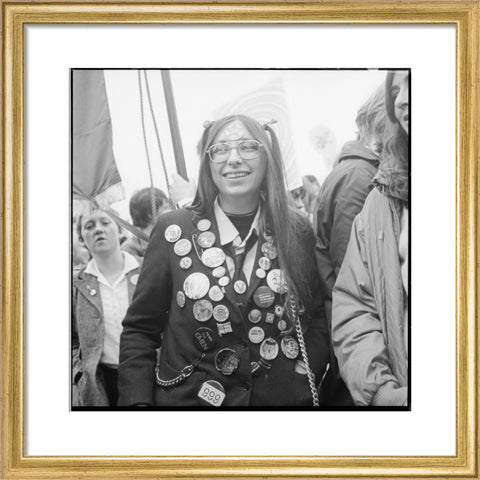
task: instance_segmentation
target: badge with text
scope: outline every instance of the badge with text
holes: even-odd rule
[[[208,277],[204,273],[196,272],[191,274],[186,278],[184,282],[183,289],[187,297],[194,300],[199,299],[205,296],[209,290],[210,284]]]
[[[200,351],[205,352],[211,351],[215,347],[216,341],[214,332],[209,328],[205,327],[201,327],[194,331],[194,337],[193,335],[195,345]]]
[[[175,243],[176,241],[180,239],[182,233],[182,229],[177,225],[173,224],[167,227],[164,234],[166,240],[171,243]]]
[[[220,267],[216,267],[212,272],[212,275],[217,279],[222,277],[225,276],[226,272],[226,271],[225,267],[221,266],[218,266]]]
[[[217,323],[217,329],[220,336],[230,333],[232,333],[232,326],[231,322],[227,322],[223,323]]]
[[[283,272],[279,269],[272,269],[267,275],[267,283],[270,288],[276,293],[286,293],[286,287]]]
[[[212,380],[208,380],[202,384],[198,393],[197,396],[201,404],[209,406],[217,407],[221,406],[225,398],[225,391],[223,387],[220,382]]]
[[[275,298],[275,294],[273,292],[269,287],[265,286],[261,286],[257,288],[253,296],[254,301],[256,305],[260,308],[267,308],[271,306],[274,302]]]
[[[255,326],[257,327],[252,327],[249,331],[248,335],[249,339],[252,343],[257,344],[261,343],[265,337],[265,333],[263,329],[261,327]]]
[[[265,257],[261,257],[258,261],[260,267],[264,270],[269,270],[271,267],[271,261],[269,258]]]

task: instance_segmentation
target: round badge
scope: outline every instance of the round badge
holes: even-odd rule
[[[210,287],[209,279],[204,273],[196,272],[191,274],[186,278],[184,282],[183,289],[187,297],[194,300],[204,297],[207,293]]]
[[[262,358],[268,361],[272,360],[276,358],[279,352],[279,346],[277,342],[273,338],[269,337],[263,341],[260,347],[259,353]]]
[[[280,269],[274,269],[267,273],[267,283],[270,288],[276,293],[284,293],[284,276]]]
[[[224,287],[228,285],[230,281],[230,280],[228,276],[224,276],[220,278],[219,278],[218,282],[220,286]]]
[[[262,279],[266,277],[266,273],[264,269],[260,268],[259,268],[257,269],[256,270],[256,274],[257,278]]]
[[[241,294],[245,293],[247,289],[247,285],[246,284],[243,280],[238,280],[234,283],[234,287],[233,287],[236,293]]]
[[[275,294],[273,292],[269,287],[265,286],[260,286],[262,287],[257,288],[253,296],[255,304],[260,308],[267,308],[271,306],[274,302],[275,298]]]
[[[280,305],[276,305],[274,308],[275,314],[277,316],[281,318],[284,312],[284,307]]]
[[[95,291],[97,290],[92,288],[89,292],[89,293],[91,296],[95,296],[97,292]]]
[[[265,333],[263,329],[261,327],[255,326],[257,327],[252,327],[249,331],[248,336],[250,341],[255,344],[261,343],[265,337]]]
[[[213,301],[218,302],[220,301],[224,298],[224,294],[222,290],[219,286],[215,285],[210,288],[209,293],[209,298]]]
[[[271,243],[263,243],[261,249],[265,256],[269,258],[270,260],[274,260],[278,255],[276,247]]]
[[[191,252],[192,246],[191,242],[187,239],[179,239],[174,245],[174,250],[175,254],[182,257]]]
[[[277,326],[280,331],[285,331],[287,328],[287,324],[286,320],[282,319],[280,321],[279,319]]]
[[[167,227],[164,234],[165,238],[168,242],[173,243],[180,239],[182,233],[182,229],[177,225],[173,224]]]
[[[201,327],[194,331],[193,338],[195,346],[202,352],[206,352],[211,351],[215,347],[216,341],[214,331],[206,327]]]
[[[213,312],[213,306],[210,301],[204,299],[202,300],[197,300],[193,306],[193,314],[195,319],[201,322],[205,322],[209,320],[212,316]]]
[[[218,371],[227,376],[231,375],[236,372],[239,366],[240,362],[240,358],[238,354],[233,350],[229,348],[225,348],[220,350],[217,354],[215,358],[215,366]]]
[[[214,319],[218,322],[224,322],[228,319],[229,315],[229,309],[224,305],[217,305],[213,310],[213,315]]]
[[[180,268],[184,270],[188,270],[191,267],[192,263],[192,259],[189,257],[182,257],[179,263]]]
[[[235,247],[235,248],[239,246],[242,242],[241,238],[238,234],[237,238],[236,236],[232,242],[233,247]]]
[[[208,231],[205,231],[199,235],[197,239],[199,245],[203,248],[209,248],[213,246],[215,242],[215,236],[212,232]]]
[[[210,268],[214,268],[220,266],[225,260],[225,254],[222,249],[216,247],[212,247],[204,251],[202,255],[202,260],[203,264]]]
[[[177,303],[180,308],[183,308],[185,305],[186,300],[185,295],[183,291],[178,291],[176,295],[176,299]]]
[[[290,336],[285,336],[281,341],[281,349],[285,356],[290,359],[295,359],[298,357],[299,351],[299,345],[297,341],[294,337]]]
[[[265,270],[269,270],[271,267],[271,261],[269,258],[265,257],[261,257],[258,261],[260,267]]]
[[[220,267],[216,267],[212,272],[212,275],[216,278],[220,278],[224,276],[226,274],[226,270],[225,267],[221,266],[218,266]]]
[[[255,324],[261,321],[262,315],[260,311],[256,309],[252,309],[248,314],[248,317],[249,321]]]
[[[206,219],[202,219],[198,222],[197,227],[198,229],[203,232],[207,230],[211,227],[211,223],[210,220]]]

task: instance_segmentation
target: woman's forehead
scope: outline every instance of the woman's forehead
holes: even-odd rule
[[[251,136],[243,123],[239,120],[233,120],[233,121],[224,126],[220,131],[216,137],[215,141],[231,141],[240,139],[244,138],[248,138]]]
[[[99,210],[97,210],[90,213],[84,217],[82,223],[84,224],[89,221],[94,221],[98,220],[109,219],[108,215],[106,213]]]

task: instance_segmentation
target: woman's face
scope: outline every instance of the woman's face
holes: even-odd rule
[[[210,153],[210,164],[213,181],[218,189],[220,196],[223,200],[238,200],[250,197],[258,198],[266,171],[266,160],[264,149],[252,136],[241,121],[235,120],[226,125],[219,132],[213,142],[214,150],[221,153],[216,158],[226,157],[222,162],[213,162]],[[242,156],[238,153],[240,148]],[[249,145],[249,140],[253,140]]]
[[[96,211],[82,219],[81,233],[86,246],[92,255],[111,252],[120,246],[119,235],[119,229],[116,223],[112,221],[108,215],[100,211]]]
[[[394,74],[390,92],[394,102],[394,108],[395,116],[398,121],[407,134],[409,133],[409,77],[408,72],[398,72]]]

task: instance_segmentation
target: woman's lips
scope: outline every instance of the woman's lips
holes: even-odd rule
[[[228,179],[232,179],[243,178],[249,175],[250,173],[251,172],[239,171],[237,172],[228,172],[223,174],[224,177]]]

